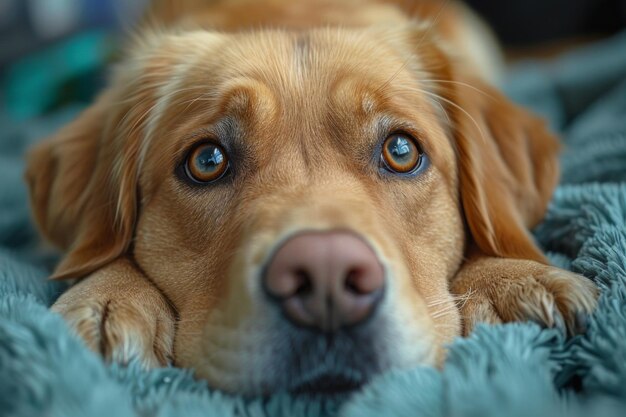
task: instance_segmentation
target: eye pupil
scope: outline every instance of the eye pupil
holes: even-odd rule
[[[399,156],[404,156],[410,153],[411,151],[408,144],[407,140],[401,137],[397,137],[395,140],[395,143],[392,143],[392,154]]]
[[[204,143],[193,149],[188,158],[186,164],[186,170],[189,177],[197,182],[205,183],[214,181],[222,177],[228,167],[228,161],[224,150],[218,145],[210,143]]]
[[[395,134],[389,136],[385,141],[383,145],[383,149],[381,158],[384,166],[387,170],[396,173],[410,173],[416,170],[420,165],[421,157],[421,153],[414,139],[405,134]]]

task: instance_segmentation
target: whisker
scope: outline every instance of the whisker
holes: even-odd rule
[[[456,295],[452,294],[443,296],[444,297],[437,297],[432,299],[426,298],[427,304],[429,306],[433,306],[441,304],[447,302],[456,302],[465,300],[468,297],[472,295],[468,293],[464,293],[466,294]]]
[[[443,304],[447,301],[452,301],[454,304],[447,305],[432,313],[432,318],[439,318],[448,314],[453,311],[457,311],[465,306],[465,305],[475,292],[475,291],[470,289],[467,293],[460,295],[451,297],[451,300],[444,299],[436,300],[433,302],[428,303],[428,307],[431,307]]]
[[[448,311],[443,311],[436,314],[433,314],[432,317],[433,319],[437,319],[446,316],[452,312],[454,310],[446,310]]]
[[[433,103],[437,106],[438,106],[441,112],[445,118],[445,121],[448,126],[452,126],[452,122],[448,114],[448,113],[443,106],[438,100],[433,99],[429,100],[429,101]]]
[[[472,115],[460,106],[452,101],[441,96],[435,93],[430,92],[425,90],[413,87],[414,90],[433,97],[440,100],[456,108],[467,116],[472,122],[480,133],[481,139],[485,144],[487,141],[483,131],[478,123]]]
[[[187,104],[186,108],[185,106],[185,111],[186,111],[194,104],[199,101],[201,102],[206,101],[212,101],[215,99],[212,97],[210,97],[212,95],[212,92],[206,92],[193,99],[182,102],[181,105],[183,105]],[[211,98],[205,98],[205,97],[209,97]]]
[[[454,80],[450,80],[428,79],[420,79],[421,82],[446,83],[451,84],[455,84],[463,86],[471,89],[491,99],[495,99],[493,96],[486,92],[470,84],[463,82]]]
[[[443,299],[435,302],[429,303],[427,303],[427,307],[433,307],[446,303],[448,303],[454,300],[447,299]]]
[[[447,314],[453,311],[457,311],[458,307],[454,304],[453,305],[449,305],[436,311],[432,313],[432,318],[437,318]]]
[[[459,308],[463,308],[468,301],[469,301],[476,292],[476,290],[471,288],[464,294],[460,296],[459,297],[458,295],[459,299],[463,299],[463,303],[459,306]]]

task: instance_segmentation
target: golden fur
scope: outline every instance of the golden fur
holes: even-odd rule
[[[412,2],[375,0],[326,1],[248,0],[210,1],[156,1],[107,90],[75,121],[31,150],[27,174],[35,218],[43,234],[67,253],[53,274],[54,278],[82,278],[53,305],[96,352],[119,362],[136,355],[149,367],[170,362],[193,369],[216,388],[255,395],[288,388],[288,382],[267,371],[275,361],[275,317],[259,293],[258,275],[274,247],[298,231],[339,229],[357,232],[374,248],[386,270],[388,286],[380,314],[387,319],[386,337],[380,336],[384,369],[442,363],[445,344],[480,321],[497,322],[532,319],[549,326],[565,323],[572,333],[577,330],[577,318],[595,307],[596,288],[585,278],[549,266],[528,231],[541,220],[557,180],[557,140],[537,117],[510,102],[486,81],[485,62],[477,58],[491,52],[468,53],[488,42],[483,28],[462,6],[425,0]],[[237,153],[231,176],[218,184],[194,188],[177,177],[176,168],[192,144],[208,136],[224,142]],[[410,180],[381,175],[374,159],[377,144],[395,129],[417,137],[432,164],[425,173]]]

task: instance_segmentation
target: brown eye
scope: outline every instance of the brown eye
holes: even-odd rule
[[[187,158],[186,165],[186,173],[191,179],[197,182],[206,183],[215,181],[221,178],[227,170],[229,165],[228,159],[223,148],[218,145],[210,143],[204,143],[195,147]]]
[[[403,174],[410,173],[416,170],[420,165],[422,154],[418,146],[413,138],[405,134],[399,133],[388,136],[383,145],[382,152],[382,160],[386,168],[390,171]]]

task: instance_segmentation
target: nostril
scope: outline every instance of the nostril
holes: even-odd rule
[[[311,273],[304,268],[297,267],[289,269],[282,269],[282,271],[273,271],[267,274],[265,281],[265,288],[271,296],[281,300],[286,300],[295,297],[304,297],[313,293],[314,289],[314,279]]]
[[[367,267],[359,268],[358,267],[349,269],[345,276],[344,286],[344,290],[349,293],[356,296],[362,296],[371,294],[381,289],[384,281],[383,272],[381,268],[365,268]]]
[[[313,291],[313,280],[310,273],[304,269],[299,268],[294,270],[293,274],[295,281],[295,288],[294,292],[289,296],[305,296],[310,295]]]
[[[365,291],[361,286],[360,283],[363,272],[362,270],[355,268],[351,268],[348,272],[345,279],[344,286],[347,291],[352,293],[356,295],[362,295],[367,293],[369,291]]]

